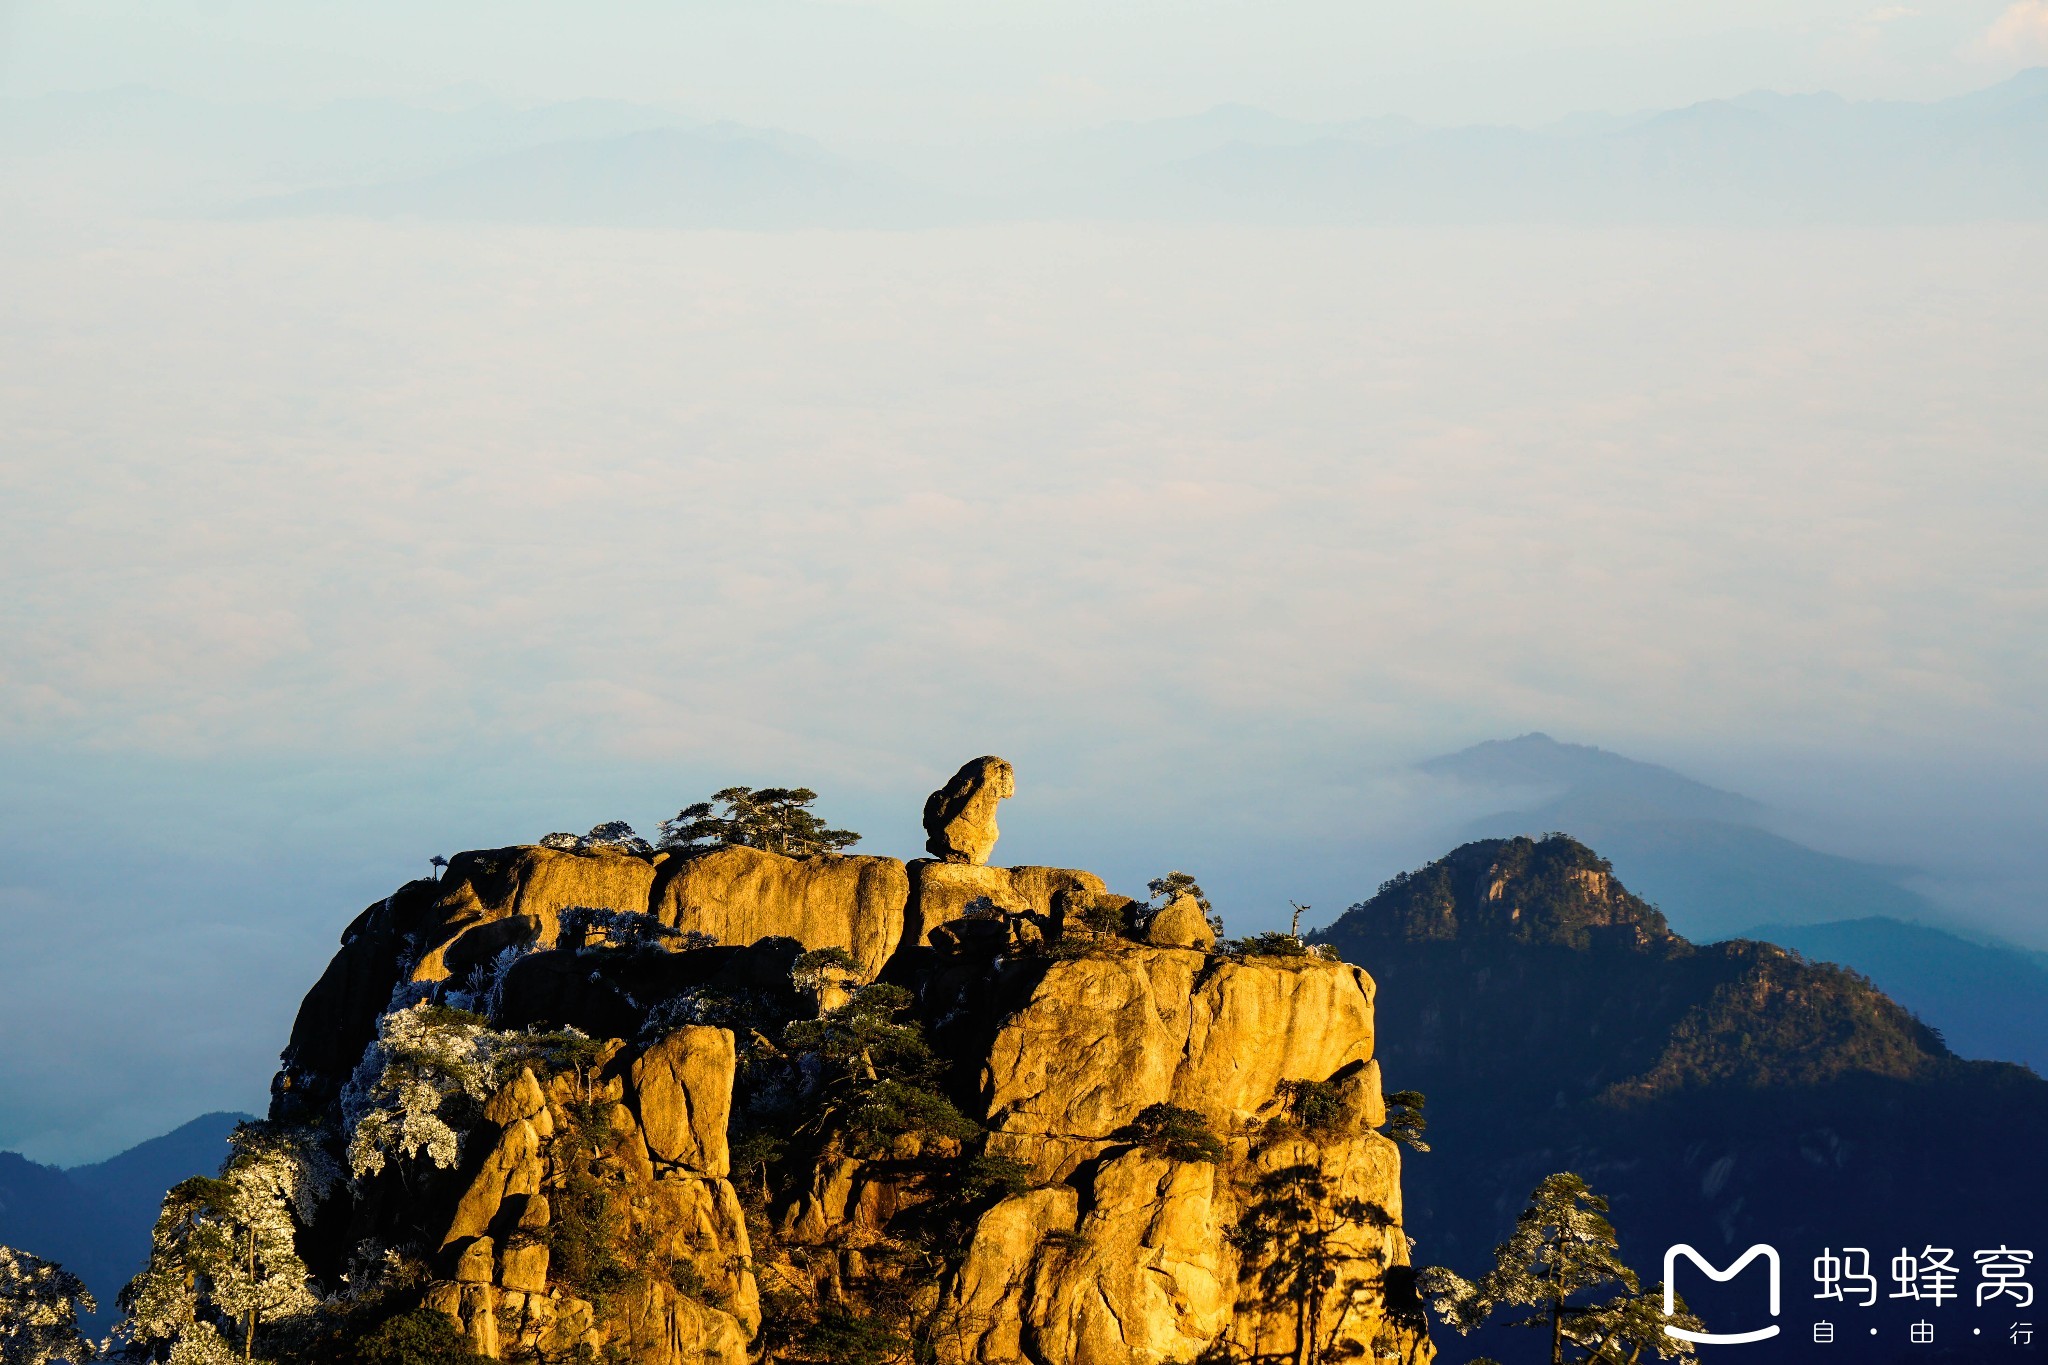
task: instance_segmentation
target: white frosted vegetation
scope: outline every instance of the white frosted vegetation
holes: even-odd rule
[[[168,1192],[153,1232],[149,1263],[121,1294],[126,1315],[116,1337],[151,1351],[164,1351],[172,1365],[217,1365],[248,1358],[260,1328],[309,1311],[319,1302],[295,1245],[295,1218],[305,1220],[339,1182],[339,1170],[315,1133],[252,1124],[236,1130],[233,1153],[219,1179],[194,1178]]]
[[[424,1157],[436,1167],[452,1167],[460,1157],[462,1134],[442,1113],[452,1099],[480,1106],[494,1086],[493,1052],[497,1038],[483,1024],[422,1000],[381,1016],[377,1036],[359,1063],[341,1097],[350,1172],[357,1178],[378,1174],[393,1157]]]
[[[1951,818],[1987,752],[2034,772],[2048,746],[2040,526],[2048,518],[2046,238],[2040,226],[1770,230],[1335,230],[1042,226],[899,233],[664,233],[292,222],[59,224],[43,232],[28,213],[0,221],[0,570],[1,744],[56,744],[47,786],[85,814],[52,826],[40,800],[0,945],[26,968],[0,997],[0,1034],[58,1029],[105,1065],[25,1052],[0,1064],[25,1117],[13,1145],[55,1160],[54,1132],[97,1124],[87,1160],[209,1107],[247,1107],[330,929],[310,909],[287,921],[264,891],[162,881],[180,917],[132,908],[159,850],[78,860],[111,804],[139,828],[190,804],[165,843],[221,866],[207,839],[270,847],[307,877],[303,908],[362,894],[334,850],[394,867],[517,830],[661,813],[678,783],[799,772],[858,803],[931,790],[933,756],[980,752],[999,716],[1011,756],[1064,774],[1018,830],[1017,860],[1150,840],[1136,873],[1212,848],[1218,889],[1250,881],[1270,850],[1350,849],[1412,815],[1411,789],[1360,772],[1531,728],[1602,744],[1766,796],[1742,765],[1830,775],[1854,752],[1871,843],[1887,860],[1941,868],[1956,831],[1995,815],[1986,927],[2029,939],[2038,835],[2038,781]],[[1336,905],[1372,884],[1348,865],[1288,894]],[[318,781],[276,797],[235,765],[254,754]],[[155,789],[131,778],[142,753],[177,756]],[[1943,755],[1938,788],[1886,756]]]
[[[68,1365],[91,1358],[91,1345],[79,1335],[78,1312],[94,1310],[98,1305],[77,1276],[30,1253],[0,1245],[0,1365]]]

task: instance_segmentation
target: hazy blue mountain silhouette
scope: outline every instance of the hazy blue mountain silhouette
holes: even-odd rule
[[[691,128],[664,128],[522,148],[411,179],[357,187],[310,190],[255,202],[242,211],[249,216],[337,215],[609,226],[748,229],[908,226],[945,214],[943,200],[888,173],[843,159],[804,139],[729,124]]]
[[[226,1137],[247,1115],[219,1111],[202,1116],[102,1162],[67,1169],[41,1165],[12,1152],[0,1152],[0,1243],[59,1262],[82,1278],[98,1299],[102,1311],[87,1329],[97,1333],[115,1318],[114,1297],[147,1259],[151,1232],[165,1191],[189,1175],[215,1173],[227,1155]]]
[[[1428,127],[1396,116],[1312,123],[1241,104],[1012,142],[937,137],[870,149],[880,165],[853,160],[801,136],[704,120],[670,107],[591,99],[523,108],[487,101],[465,109],[424,108],[387,100],[347,100],[305,108],[234,105],[137,88],[0,101],[0,164],[17,181],[44,175],[158,212],[277,217],[331,215],[646,227],[758,228],[916,226],[972,220],[1099,218],[1292,223],[1916,222],[2048,217],[2048,68],[2036,68],[1979,93],[1924,103],[1759,92],[1669,110],[1576,116],[1545,127]]]
[[[2048,68],[2035,68],[1982,92],[1936,102],[1850,101],[1834,95],[1789,96],[1764,92],[1623,119],[1576,119],[1548,128],[1472,127],[1417,130],[1411,137],[1355,139],[1333,124],[1312,141],[1223,146],[1162,168],[1125,199],[1165,216],[1219,217],[1259,221],[1367,222],[1694,221],[1733,222],[1933,222],[2048,214]]]
[[[1913,870],[1851,859],[1811,849],[1760,827],[1767,809],[1753,800],[1593,746],[1566,744],[1540,733],[1481,744],[1419,764],[1425,772],[1501,789],[1504,801],[1518,807],[1472,822],[1459,837],[1473,839],[1562,831],[1603,852],[1626,883],[1662,909],[1676,931],[1699,942],[1736,937],[1758,938],[1855,969],[1937,1028],[1962,1056],[2018,1061],[2048,1073],[2048,966],[2039,954],[2007,943],[1973,941],[1956,932],[1943,910],[1904,882]]]

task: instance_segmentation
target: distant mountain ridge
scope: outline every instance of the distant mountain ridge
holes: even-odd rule
[[[1759,826],[1767,808],[1746,797],[1718,790],[1660,766],[1536,733],[1477,745],[1418,765],[1427,773],[1500,789],[1503,804],[1528,803],[1472,822],[1462,832],[1467,839],[1564,832],[1602,851],[1625,880],[1657,905],[1677,931],[1694,940],[1756,937],[1854,968],[1937,1027],[1962,1055],[2021,1062],[2048,1073],[2048,966],[2040,955],[2007,943],[1972,941],[1938,906],[1903,882],[1914,870],[1865,862],[1812,850]]]
[[[1282,148],[1222,147],[1166,169],[1144,188],[1148,197],[1176,204],[1182,214],[1263,221],[1368,222],[1936,222],[1988,217],[2037,217],[2048,210],[2048,68],[2035,68],[1990,89],[1926,104],[1761,92],[1628,118],[1569,121],[1549,128],[1472,127],[1418,130],[1410,137],[1375,143],[1328,135]]]
[[[2048,1187],[2008,1160],[2016,1135],[2048,1127],[2048,1082],[2018,1066],[1958,1059],[1934,1032],[1856,973],[1759,942],[1687,943],[1591,849],[1564,836],[1476,841],[1387,884],[1313,937],[1373,974],[1386,1083],[1427,1093],[1432,1151],[1405,1167],[1407,1214],[1420,1259],[1470,1274],[1483,1268],[1534,1184],[1552,1171],[1574,1170],[1611,1201],[1625,1252],[1650,1281],[1662,1247],[1685,1240],[1718,1260],[1758,1241],[1777,1247],[1790,1274],[1829,1245],[1897,1246],[1935,1228],[1957,1246],[2011,1245],[2048,1223]],[[1859,1323],[1884,1324],[1886,1360],[1905,1343],[1903,1310],[1888,1304]],[[1756,1362],[1805,1358],[1806,1343],[1792,1339],[1743,1349]],[[1516,1358],[1511,1331],[1462,1343],[1463,1353]],[[1788,1290],[1789,1334],[1809,1306]],[[1715,1291],[1685,1289],[1697,1310]]]
[[[885,171],[854,164],[805,139],[725,125],[707,128],[655,128],[612,137],[563,142],[505,152],[412,180],[304,192],[245,205],[245,216],[338,215],[640,227],[767,229],[798,227],[911,226],[939,214],[937,198]]]
[[[269,217],[345,215],[642,227],[875,227],[1068,218],[1290,224],[1443,223],[1915,223],[2048,217],[2048,68],[2034,68],[1986,90],[1926,104],[1763,92],[1640,114],[1583,114],[1543,127],[1429,127],[1396,116],[1310,123],[1241,104],[1024,140],[870,146],[857,156],[787,132],[722,123],[668,108],[589,99],[527,109],[492,104],[452,111],[363,99],[301,110],[224,106],[143,89],[44,96],[0,105],[0,163],[11,172],[97,180],[105,193],[138,196],[154,211]]]

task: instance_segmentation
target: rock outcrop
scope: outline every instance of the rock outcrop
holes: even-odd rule
[[[458,855],[442,883],[413,883],[360,917],[303,1007],[272,1106],[276,1122],[316,1126],[354,1166],[354,1180],[301,1231],[302,1253],[318,1275],[335,1276],[375,1255],[417,1264],[420,1300],[457,1322],[476,1352],[502,1359],[594,1354],[654,1365],[924,1357],[948,1365],[1159,1365],[1204,1359],[1374,1358],[1426,1365],[1433,1355],[1407,1272],[1398,1148],[1387,1136],[1374,1045],[1374,983],[1364,970],[1307,952],[1262,957],[1254,944],[1221,944],[1192,899],[1152,914],[1083,871],[985,866],[1009,765],[987,758],[970,765],[926,809],[936,860],[788,858],[736,846],[691,855],[522,848]],[[445,1123],[455,1138],[444,1161],[430,1142],[367,1159],[383,1102],[394,1125]]]
[[[929,853],[947,863],[987,864],[997,840],[996,807],[1000,801],[1015,795],[1014,770],[1008,762],[996,756],[986,756],[970,761],[927,799],[923,816]]]
[[[750,944],[774,935],[794,939],[811,949],[838,947],[848,950],[867,977],[878,973],[901,942],[911,889],[905,864],[891,858],[826,854],[796,860],[746,847],[727,847],[664,865],[651,909],[661,923],[686,931],[702,933],[726,944]]]
[[[1146,941],[1156,946],[1206,949],[1214,945],[1218,937],[1200,903],[1192,896],[1183,894],[1175,898],[1153,915],[1146,928]]]

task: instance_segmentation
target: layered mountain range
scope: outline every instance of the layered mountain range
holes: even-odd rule
[[[1947,1044],[1963,1056],[2019,1062],[2048,1071],[2048,958],[1997,939],[1931,900],[1917,869],[1858,860],[1806,846],[1773,827],[1780,817],[1760,802],[1597,747],[1561,742],[1537,733],[1477,745],[1420,764],[1422,772],[1490,794],[1502,808],[1466,825],[1462,839],[1566,832],[1610,860],[1629,884],[1659,907],[1675,931],[1697,942],[1739,937],[1767,942],[1857,970],[1944,1035]]]
[[[1671,109],[1580,115],[1545,127],[1427,126],[1396,116],[1312,123],[1241,105],[1017,141],[961,138],[946,130],[850,154],[785,131],[691,118],[674,109],[593,99],[524,109],[487,105],[453,111],[362,99],[311,108],[231,106],[143,89],[48,95],[0,107],[0,162],[18,179],[46,176],[158,212],[395,218],[681,228],[875,228],[1085,218],[1286,224],[1683,222],[1734,223],[1916,223],[2040,217],[2048,208],[2042,132],[2048,125],[2048,69],[2034,68],[1986,90],[1925,104],[1758,92]]]
[[[1725,1259],[1759,1241],[1783,1254],[1793,1314],[1812,1314],[1806,1268],[1828,1248],[1963,1248],[2026,1247],[2048,1223],[2048,1191],[2021,1152],[2031,1134],[2048,1131],[2048,1083],[2023,1066],[1959,1059],[1930,1028],[1856,972],[1752,939],[1696,944],[1671,931],[1660,911],[1626,890],[1605,858],[1568,836],[1479,840],[1388,884],[1314,937],[1369,968],[1379,982],[1380,1058],[1391,1081],[1428,1092],[1434,1150],[1406,1170],[1407,1222],[1424,1259],[1467,1271],[1483,1268],[1534,1184],[1552,1171],[1574,1170],[1611,1201],[1614,1223],[1648,1277],[1664,1247],[1682,1241]],[[1746,1360],[1811,1349],[1805,1340],[1747,1349]]]

